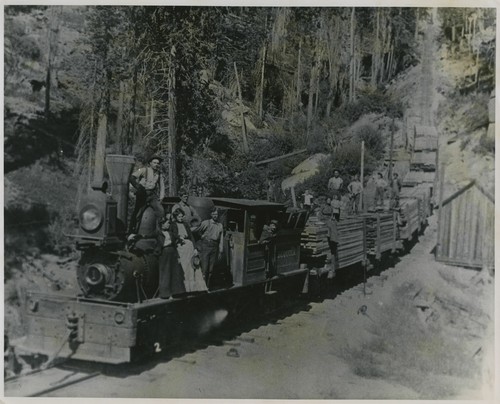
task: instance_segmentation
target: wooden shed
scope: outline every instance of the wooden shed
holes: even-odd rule
[[[494,197],[474,180],[461,189],[442,201],[438,219],[438,239],[436,249],[436,260],[449,264],[477,268],[494,268],[494,224],[495,220]]]

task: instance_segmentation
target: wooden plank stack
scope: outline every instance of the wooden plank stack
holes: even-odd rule
[[[413,186],[418,185],[422,183],[426,183],[433,184],[435,179],[435,172],[415,171],[411,171],[407,173],[402,182],[404,186]]]
[[[301,256],[302,261],[313,265],[322,266],[327,257],[330,255],[330,252],[327,240],[328,231],[326,223],[318,218],[317,216],[311,215],[308,220],[304,229],[301,235]]]
[[[412,156],[411,163],[411,169],[414,170],[435,171],[436,167],[436,152],[432,151],[433,152],[427,151],[420,151],[418,152],[414,152]]]
[[[364,219],[361,217],[349,217],[340,219],[337,225],[338,233],[338,260],[337,258],[338,268],[342,268],[360,262],[364,262],[366,255],[366,246],[364,234]],[[301,235],[301,261],[317,267],[323,266],[327,258],[331,256],[327,240],[328,230],[325,222],[315,216],[310,216],[304,230]]]
[[[420,200],[416,198],[400,198],[400,206],[401,210],[400,212],[402,221],[406,224],[400,228],[400,233],[399,238],[405,240],[410,240],[415,232],[420,228],[420,219],[419,210]]]
[[[375,213],[363,215],[366,225],[366,240],[367,254],[375,255],[378,260],[384,251],[394,250],[396,248],[397,234],[397,224],[394,212],[387,212],[385,213]]]
[[[430,215],[430,187],[426,184],[422,184],[411,188],[403,187],[400,194],[400,198],[405,198],[403,199],[412,198],[420,200],[419,207],[419,224],[425,224],[426,220]]]
[[[338,224],[339,243],[338,246],[338,267],[341,268],[349,266],[360,262],[364,262],[366,258],[366,242],[365,238],[364,221],[363,217],[351,217],[340,220]]]
[[[437,137],[427,136],[423,136],[415,139],[415,142],[414,151],[433,151],[437,150],[438,145],[438,141]]]

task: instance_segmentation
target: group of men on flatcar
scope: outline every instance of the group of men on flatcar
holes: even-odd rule
[[[354,215],[361,213],[361,200],[364,189],[363,184],[360,182],[358,174],[353,175],[349,184],[344,188],[344,181],[340,174],[339,170],[335,170],[333,175],[328,182],[328,197],[326,197],[326,204],[330,206],[332,210],[331,214],[338,220],[340,216],[341,202],[342,196],[347,195],[349,202],[347,208],[347,214]],[[375,198],[374,203],[376,209],[381,209],[384,205],[386,191],[389,190],[390,200],[389,208],[396,209],[399,207],[399,196],[402,184],[397,173],[394,173],[389,183],[384,178],[382,172],[378,172],[367,182],[373,182],[375,191]],[[316,202],[313,195],[310,190],[305,190],[303,197],[303,207],[309,210],[315,210],[320,211],[324,208],[325,200]]]
[[[303,207],[314,212],[326,223],[327,229],[327,239],[333,260],[337,255],[338,236],[337,225],[341,215],[341,209],[343,205],[341,201],[343,195],[348,196],[347,214],[354,215],[361,213],[361,200],[364,189],[358,174],[353,175],[349,184],[344,188],[344,181],[340,174],[340,170],[334,170],[333,177],[330,178],[327,186],[329,195],[319,199],[317,204],[310,190],[305,191],[303,197]],[[399,206],[399,197],[401,189],[401,182],[397,173],[394,173],[389,184],[384,178],[382,173],[378,172],[375,176],[370,179],[373,183],[375,191],[375,198],[374,202],[376,210],[382,209],[387,189],[389,189],[390,199],[389,207],[396,210]]]

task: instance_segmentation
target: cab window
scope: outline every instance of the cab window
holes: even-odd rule
[[[228,231],[237,232],[243,232],[244,230],[244,214],[245,212],[241,210],[229,209],[226,214],[227,225],[227,229]]]

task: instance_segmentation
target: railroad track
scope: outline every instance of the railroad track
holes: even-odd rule
[[[75,367],[75,365],[62,364],[55,367],[51,367],[46,369],[42,369],[23,375],[7,378],[4,383],[4,392],[5,396],[18,397],[41,397],[75,384],[94,378],[102,374],[100,371],[92,370],[86,370],[80,367]]]

